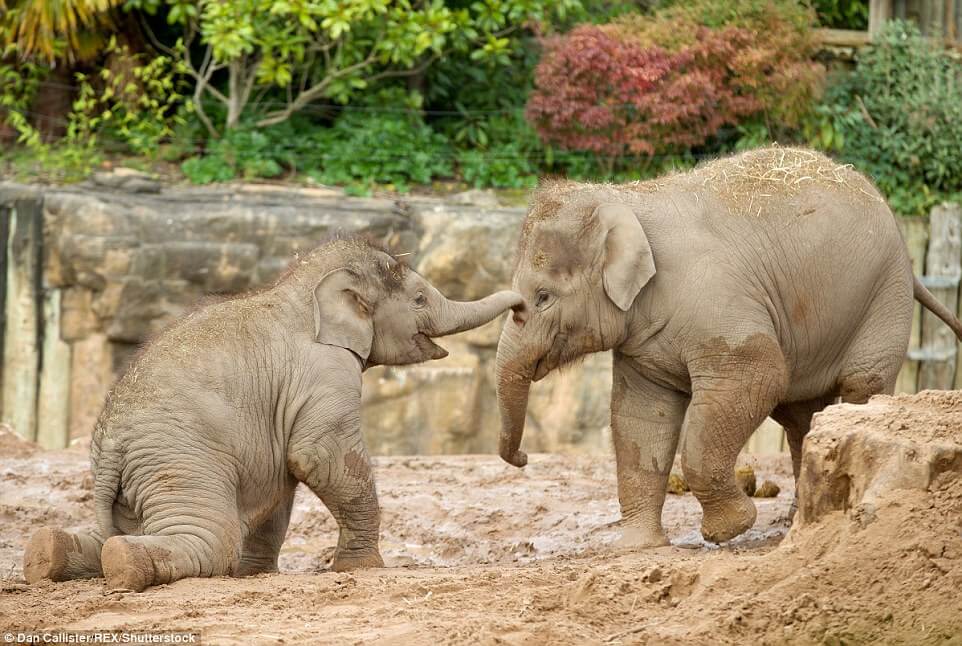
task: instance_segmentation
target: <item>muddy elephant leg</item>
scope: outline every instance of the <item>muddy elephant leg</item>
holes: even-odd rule
[[[720,352],[714,348],[689,363],[693,391],[683,433],[682,466],[690,488],[701,504],[703,510],[702,533],[705,539],[714,542],[723,542],[741,534],[754,524],[756,513],[754,502],[735,484],[734,471],[737,456],[759,424],[770,414],[786,391],[787,375],[783,357],[774,338],[755,335],[738,347]]]
[[[284,499],[278,504],[271,515],[244,540],[242,554],[237,576],[247,576],[267,572],[276,572],[279,553],[287,532],[294,495],[294,487],[292,486],[289,493],[285,493]]]
[[[236,506],[235,490],[198,489],[196,481],[190,486],[180,487],[168,477],[158,481],[157,488],[163,486],[166,491],[153,493],[143,506],[143,536],[114,536],[105,541],[101,554],[102,567],[108,588],[140,591],[149,586],[168,583],[187,577],[209,577],[235,574],[239,567],[242,537]],[[185,473],[211,473],[210,468],[182,467]],[[168,466],[164,474],[172,473],[175,469]]]
[[[616,354],[613,366],[613,383],[611,403],[611,424],[617,468],[618,492],[622,515],[623,543],[640,547],[667,546],[668,540],[662,527],[661,519],[668,477],[672,466],[688,399],[687,395],[668,390],[643,378],[630,359]]]
[[[102,577],[101,562],[101,549],[104,541],[98,533],[71,533],[60,529],[42,528],[33,534],[25,550],[23,565],[25,579],[31,584],[44,579],[59,581],[86,578]]]
[[[796,484],[800,473],[800,469],[803,441],[810,429],[812,416],[834,402],[835,397],[830,396],[810,400],[779,405],[773,410],[771,417],[784,427],[792,459],[793,471]]]
[[[289,448],[288,466],[294,477],[303,482],[319,497],[331,513],[339,527],[339,537],[332,566],[336,572],[368,567],[384,567],[378,547],[380,516],[372,465],[361,436],[358,406],[334,427],[322,425],[311,428],[295,428]]]

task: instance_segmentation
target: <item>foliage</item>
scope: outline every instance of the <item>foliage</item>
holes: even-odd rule
[[[252,123],[245,123],[229,131],[220,139],[211,141],[203,158],[188,159],[180,167],[192,182],[199,183],[228,180],[240,176],[247,178],[274,177],[286,172],[305,172],[320,183],[347,185],[355,192],[367,192],[373,184],[386,184],[404,192],[410,183],[429,183],[434,177],[451,177],[453,154],[445,137],[430,129],[415,109],[384,111],[372,105],[344,111],[330,127],[322,127],[299,117],[263,129]]]
[[[100,162],[102,155],[99,149],[89,121],[84,117],[83,104],[91,100],[93,89],[86,84],[81,86],[80,93],[69,116],[65,136],[54,145],[43,141],[40,132],[31,126],[23,112],[11,111],[7,113],[8,122],[19,132],[18,141],[29,154],[20,159],[21,166],[29,166],[32,172],[47,175],[52,175],[64,181],[76,181],[85,177],[96,164]]]
[[[183,97],[178,93],[180,66],[164,56],[149,57],[131,54],[126,47],[118,47],[112,38],[105,52],[118,54],[117,59],[126,61],[124,69],[117,71],[104,67],[93,77],[83,74],[75,74],[78,90],[67,118],[66,135],[54,144],[45,142],[17,106],[7,112],[7,121],[19,132],[18,140],[32,155],[32,160],[40,172],[51,173],[67,179],[76,179],[85,175],[100,161],[104,148],[111,147],[140,154],[150,154],[160,142],[171,135],[175,126],[183,121],[183,116],[176,110]],[[29,93],[31,68],[26,65],[27,75],[20,74],[20,87],[24,96]],[[0,79],[5,76],[0,67]]]
[[[151,56],[130,53],[128,46],[118,46],[112,38],[105,53],[116,55],[114,59],[125,61],[121,69],[102,68],[94,79],[79,73],[76,77],[80,84],[81,98],[74,103],[74,119],[81,119],[89,132],[103,137],[113,144],[120,144],[139,154],[148,154],[155,150],[159,142],[171,136],[175,126],[185,118],[177,109],[184,98],[181,92],[185,67],[181,62],[162,55]],[[93,92],[94,82],[97,86]]]
[[[828,28],[860,30],[866,30],[868,26],[869,8],[869,0],[812,0],[811,4],[817,15],[819,24]]]
[[[8,116],[12,111],[21,115],[30,109],[31,104],[40,83],[47,75],[46,69],[34,63],[27,61],[14,62],[16,48],[13,44],[0,53],[0,123],[6,123],[12,125]]]
[[[508,63],[513,34],[529,21],[541,21],[576,4],[577,0],[488,0],[453,9],[441,0],[237,0],[233,2],[203,2],[199,0],[128,0],[127,7],[154,12],[164,5],[168,22],[182,27],[186,53],[197,35],[206,49],[199,65],[185,55],[195,81],[194,101],[199,115],[213,135],[220,130],[206,116],[204,98],[220,102],[227,108],[226,128],[236,127],[249,112],[254,93],[275,98],[266,114],[257,115],[257,125],[264,126],[284,121],[316,100],[326,99],[345,104],[381,79],[419,73],[447,51],[466,51],[476,64],[492,61]],[[229,77],[226,90],[219,89],[210,81],[217,71],[225,69]]]
[[[527,115],[545,140],[568,149],[590,151],[613,160],[629,154],[661,155],[703,145],[723,127],[759,118],[771,133],[780,127],[799,127],[820,88],[821,68],[808,59],[814,48],[809,36],[810,14],[793,2],[752,0],[723,3],[712,0],[698,0],[661,9],[651,19],[630,15],[604,26],[584,25],[561,37],[549,38],[535,77],[536,88],[528,102]]]
[[[119,0],[0,0],[0,47],[15,44],[21,57],[28,58],[41,58],[47,61],[62,60],[92,60],[101,52],[105,42],[104,33],[111,25],[110,10],[123,3]]]
[[[536,134],[518,113],[506,115],[494,115],[482,122],[475,131],[484,137],[455,139],[455,143],[460,144],[457,159],[462,178],[475,187],[520,188],[531,188],[536,185],[539,163],[543,155],[542,146]]]
[[[316,140],[319,153],[320,170],[312,175],[320,182],[330,184],[352,184],[356,186],[369,186],[373,183],[388,184],[403,192],[407,190],[408,182],[427,183],[434,177],[448,177],[453,174],[452,153],[445,138],[426,125],[417,113],[367,113],[350,111],[339,117],[332,128],[320,132]]]
[[[892,20],[870,46],[859,54],[856,69],[829,88],[819,112],[823,119],[821,126],[813,135],[815,142],[837,152],[840,157],[870,175],[888,198],[893,210],[906,214],[921,214],[941,200],[962,195],[962,77],[962,66],[956,57],[924,39],[913,24]]]

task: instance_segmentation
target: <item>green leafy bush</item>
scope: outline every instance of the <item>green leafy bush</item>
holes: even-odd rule
[[[818,18],[819,24],[829,28],[859,30],[866,30],[868,26],[869,6],[868,0],[814,0],[810,3],[815,10]]]
[[[400,109],[390,112],[378,110],[371,106],[358,106],[343,113],[328,127],[297,118],[262,129],[251,123],[244,123],[226,133],[222,138],[209,141],[204,157],[188,159],[181,166],[183,172],[195,183],[206,183],[237,178],[264,178],[275,177],[285,172],[303,172],[321,183],[348,186],[355,192],[367,192],[373,184],[391,185],[404,192],[410,183],[429,183],[433,178],[452,176],[454,154],[445,137],[428,127],[417,112]]]
[[[331,128],[319,132],[315,138],[317,170],[310,174],[321,183],[369,186],[374,183],[392,185],[400,191],[406,191],[409,183],[429,183],[434,177],[450,177],[453,173],[453,153],[445,137],[425,124],[418,113],[397,112],[389,113],[350,111],[341,115]]]
[[[17,51],[15,46],[10,45],[0,52],[0,124],[6,124],[12,127],[16,127],[14,121],[29,109],[40,82],[48,75],[48,70],[36,64],[22,60],[17,61]],[[18,116],[11,116],[14,112]]]
[[[191,158],[184,161],[181,165],[181,169],[190,181],[196,184],[205,184],[229,181],[236,178],[235,168],[219,155],[211,155],[207,156]]]
[[[871,176],[888,199],[894,210],[906,214],[922,214],[940,200],[962,195],[962,65],[954,55],[924,39],[914,25],[894,20],[888,24],[872,45],[859,54],[856,68],[829,88],[819,112],[824,120],[814,136],[814,142],[837,152],[838,156]]]
[[[227,131],[222,138],[209,140],[203,156],[189,158],[181,164],[181,169],[192,182],[199,184],[227,181],[237,178],[253,179],[278,177],[287,170],[296,171],[302,168],[311,151],[315,150],[318,127],[306,120],[296,119],[266,128],[257,128],[253,123],[243,123],[238,127]]]
[[[454,142],[458,146],[457,159],[462,179],[475,187],[518,188],[530,188],[536,185],[539,165],[544,156],[544,150],[537,135],[519,112],[489,115],[484,120],[470,121],[457,120],[460,127],[455,129]]]

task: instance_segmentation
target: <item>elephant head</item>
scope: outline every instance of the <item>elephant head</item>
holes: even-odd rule
[[[582,189],[572,185],[548,185],[537,192],[522,228],[512,286],[531,305],[506,320],[499,343],[496,364],[497,395],[502,419],[499,454],[513,466],[525,466],[528,457],[519,449],[524,428],[530,383],[586,354],[615,348],[625,337],[628,312],[644,286],[655,275],[655,265],[648,239],[632,208],[608,191],[596,188]]]
[[[306,260],[308,279],[300,281],[308,287],[313,310],[315,342],[349,349],[358,357],[365,368],[375,365],[403,365],[446,357],[448,352],[430,339],[467,330],[487,323],[508,309],[523,307],[523,299],[512,291],[502,291],[473,302],[450,301],[424,278],[385,251],[353,239],[322,247],[329,252],[321,259]]]

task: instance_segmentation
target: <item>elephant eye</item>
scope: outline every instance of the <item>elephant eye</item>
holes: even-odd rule
[[[536,295],[535,302],[535,307],[540,308],[544,306],[548,302],[549,298],[549,294],[543,290],[539,290]]]
[[[418,292],[414,300],[415,307],[424,307],[427,303],[427,298],[422,292]]]

